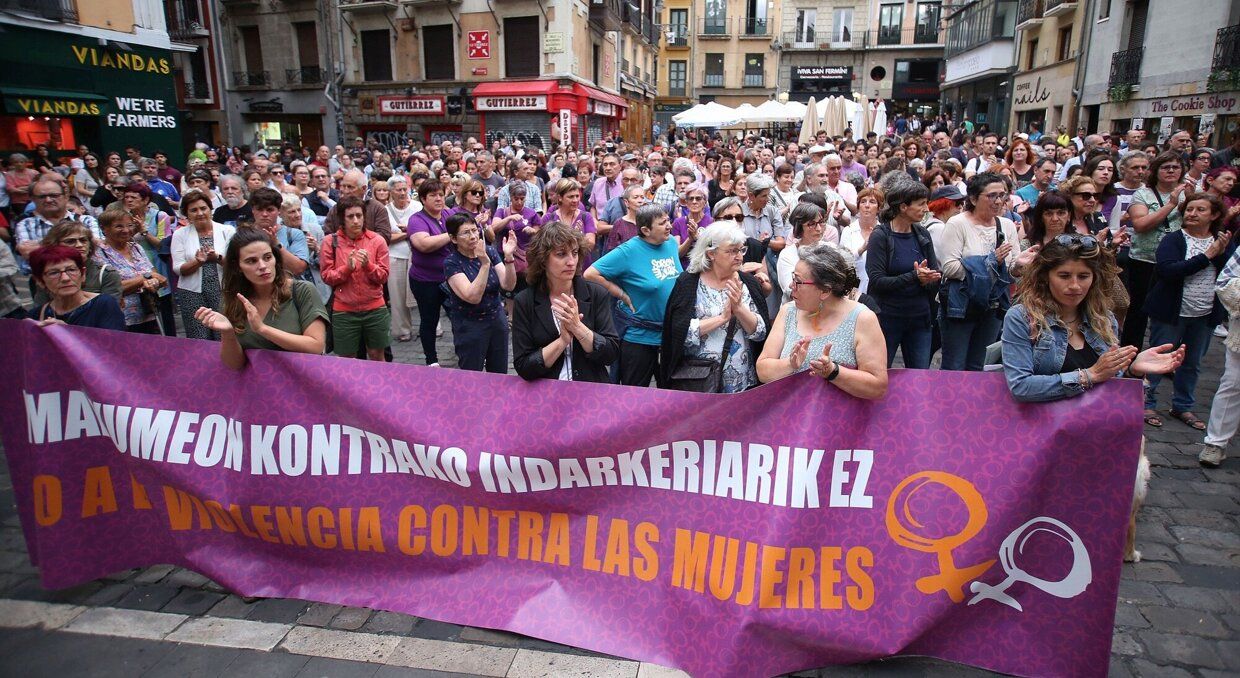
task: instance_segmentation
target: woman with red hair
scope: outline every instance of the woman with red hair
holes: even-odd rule
[[[1037,157],[1031,144],[1023,138],[1018,137],[1013,140],[1004,157],[1004,163],[1010,168],[1015,181],[1014,191],[1032,182],[1034,174],[1034,161]]]
[[[37,308],[32,315],[43,326],[51,324],[63,324],[94,327],[122,332],[126,330],[125,318],[117,299],[107,294],[87,292],[82,288],[86,271],[85,261],[79,249],[63,245],[52,245],[39,248],[30,254],[29,261],[33,278],[38,286],[47,290],[52,300]]]

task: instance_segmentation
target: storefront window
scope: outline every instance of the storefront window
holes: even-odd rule
[[[0,116],[0,149],[13,150],[21,149],[32,150],[39,144],[45,144],[54,152],[59,149],[69,151],[76,149],[77,139],[72,120],[67,118],[53,118],[22,116]]]

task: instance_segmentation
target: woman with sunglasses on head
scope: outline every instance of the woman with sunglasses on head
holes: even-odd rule
[[[688,208],[688,213],[673,220],[672,227],[672,235],[679,243],[678,247],[683,266],[687,259],[700,230],[709,226],[714,220],[707,208],[708,200],[708,191],[707,186],[697,182],[693,182],[686,187],[682,196]]]
[[[737,393],[757,385],[756,365],[757,354],[751,342],[760,342],[766,337],[768,324],[765,302],[760,282],[741,270],[747,250],[745,233],[735,222],[726,221],[703,228],[693,247],[689,265],[677,280],[667,304],[659,363],[664,373],[661,380],[668,388],[709,392]],[[706,383],[715,373],[710,363],[720,364],[716,383]]]
[[[1151,320],[1150,344],[1183,343],[1186,351],[1183,365],[1175,371],[1171,415],[1195,429],[1204,430],[1207,425],[1191,411],[1195,403],[1195,391],[1201,361],[1208,347],[1213,329],[1228,316],[1215,294],[1214,284],[1233,248],[1228,247],[1232,235],[1222,230],[1225,210],[1220,199],[1207,193],[1191,192],[1184,201],[1182,229],[1169,233],[1160,241],[1152,286],[1145,300],[1144,310]],[[1153,376],[1147,379],[1144,416],[1147,424],[1157,427],[1163,425],[1157,411],[1157,391],[1161,378]]]
[[[99,260],[96,256],[97,249],[94,237],[89,227],[79,221],[67,218],[59,222],[49,230],[41,243],[46,247],[57,245],[72,247],[82,254],[85,264],[85,270],[81,287],[84,292],[106,294],[120,302],[122,295],[121,277],[116,269]],[[51,300],[50,293],[44,288],[35,289],[33,300],[36,307]]]
[[[1160,154],[1151,161],[1146,185],[1135,192],[1128,210],[1133,232],[1129,255],[1130,259],[1126,267],[1128,289],[1132,306],[1122,330],[1122,343],[1141,347],[1144,341],[1148,320],[1145,310],[1145,301],[1153,283],[1157,252],[1161,241],[1167,234],[1181,229],[1183,199],[1192,188],[1183,181],[1184,166],[1179,154],[1173,150]]]
[[[1115,258],[1093,235],[1061,234],[1045,243],[1019,283],[1018,303],[1008,310],[1003,323],[1002,350],[1004,372],[1013,397],[1020,402],[1043,402],[1078,396],[1095,385],[1117,377],[1141,378],[1175,371],[1185,357],[1185,350],[1169,343],[1138,352],[1137,347],[1118,345],[1118,324],[1108,309],[1109,281],[1114,279]]]
[[[112,295],[86,290],[84,284],[88,277],[87,261],[78,247],[54,244],[35,249],[29,257],[32,278],[38,286],[35,309],[31,316],[43,326],[51,324],[64,324],[122,331],[126,330],[125,317],[116,298]]]
[[[1008,184],[1002,176],[983,171],[968,180],[965,211],[950,219],[946,224],[936,250],[941,265],[943,285],[966,285],[969,278],[997,272],[1001,279],[990,281],[992,290],[989,304],[984,306],[977,303],[953,303],[949,289],[948,302],[941,305],[942,369],[953,370],[981,371],[984,367],[987,347],[997,339],[1002,325],[1001,314],[1007,311],[1009,304],[1002,277],[1013,266],[1020,251],[1017,230],[1014,223],[1001,215],[1008,200]]]
[[[759,381],[766,383],[806,370],[852,396],[865,399],[879,399],[885,395],[888,382],[885,345],[876,314],[851,297],[859,282],[848,253],[829,243],[820,242],[815,247],[803,247],[792,280],[791,302],[784,304],[771,324],[767,339],[756,366]]]

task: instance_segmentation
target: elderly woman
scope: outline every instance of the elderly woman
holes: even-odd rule
[[[516,292],[520,292],[525,287],[522,278],[527,266],[526,253],[531,239],[538,232],[540,219],[538,213],[526,205],[528,190],[524,182],[513,182],[508,186],[509,200],[508,207],[497,209],[487,229],[490,233],[490,241],[498,240],[502,242],[509,232],[516,235],[517,248],[514,252],[515,270],[518,277]]]
[[[414,302],[409,283],[411,248],[408,238],[409,219],[421,209],[421,205],[411,198],[409,181],[404,175],[395,175],[389,180],[390,198],[386,206],[391,227],[391,239],[389,243],[390,272],[387,284],[388,295],[392,311],[391,324],[391,335],[398,342],[410,341],[412,330],[412,310]]]
[[[154,194],[146,182],[139,181],[128,184],[123,191],[121,202],[134,221],[134,240],[140,243],[154,270],[167,281],[171,268],[170,251],[170,237],[175,226],[170,216],[162,211],[152,202]],[[157,310],[160,316],[163,334],[175,337],[176,331],[170,284],[158,289]]]
[[[802,249],[794,273],[791,302],[783,305],[772,324],[756,367],[759,380],[765,383],[807,370],[853,396],[865,399],[879,399],[885,395],[888,383],[884,342],[876,315],[862,304],[849,298],[859,281],[852,266],[838,248],[820,241],[815,247]]]
[[[1190,192],[1183,204],[1183,229],[1169,233],[1160,240],[1153,284],[1145,300],[1144,310],[1151,320],[1150,341],[1152,345],[1167,344],[1182,345],[1186,348],[1183,365],[1175,371],[1172,404],[1169,414],[1196,430],[1205,430],[1206,424],[1192,412],[1201,361],[1207,350],[1213,329],[1228,316],[1221,302],[1216,296],[1214,284],[1233,248],[1229,248],[1231,234],[1223,230],[1225,208],[1217,197],[1206,193]],[[1146,382],[1145,409],[1144,416],[1147,424],[1157,427],[1162,425],[1157,412],[1157,390],[1161,380],[1160,375],[1151,375]]]
[[[879,321],[886,342],[887,364],[891,368],[897,348],[901,351],[905,368],[928,369],[930,364],[933,327],[931,312],[938,292],[941,275],[931,235],[921,224],[926,212],[929,192],[923,184],[916,182],[903,182],[895,185],[886,195],[880,222],[870,238],[866,268],[869,280],[868,292],[880,306]]]
[[[707,208],[708,202],[708,190],[706,186],[697,182],[692,182],[685,187],[682,197],[688,207],[688,213],[673,220],[672,227],[672,235],[679,243],[678,248],[683,264],[695,242],[699,231],[707,227],[713,222],[713,218]]]
[[[737,393],[757,385],[756,363],[757,353],[750,343],[765,339],[769,323],[761,285],[754,277],[740,271],[746,252],[747,235],[734,223],[722,222],[703,229],[694,244],[687,269],[677,280],[670,296],[665,314],[660,363],[663,372],[661,381],[669,388],[705,392]]]
[[[195,312],[196,321],[221,336],[221,359],[229,368],[240,369],[247,364],[246,349],[262,349],[314,354],[323,354],[329,316],[312,282],[294,279],[284,268],[283,259],[276,254],[277,243],[263,230],[246,228],[240,231],[229,241],[224,260],[223,312],[204,307]]]
[[[86,291],[83,286],[87,272],[86,260],[79,249],[65,245],[56,244],[35,249],[29,257],[32,278],[48,301],[37,304],[31,316],[43,325],[54,324],[64,324],[122,331],[126,329],[125,318],[116,298],[108,294]]]
[[[991,291],[989,303],[983,305],[968,294],[949,295],[949,301],[941,306],[940,328],[942,336],[942,369],[980,371],[984,368],[987,347],[997,339],[1002,325],[1001,315],[1010,305],[1005,282],[1007,269],[1014,265],[1020,251],[1016,226],[1011,220],[1001,216],[1009,197],[1008,184],[1002,176],[982,171],[969,179],[965,211],[948,221],[936,249],[945,285],[955,285],[958,292],[967,290],[971,280],[973,286],[985,285]]]
[[[74,248],[80,252],[85,262],[85,271],[81,286],[84,292],[107,294],[120,302],[122,295],[121,279],[117,270],[99,261],[96,256],[97,249],[93,235],[89,227],[83,223],[66,217],[49,230],[42,242],[43,246],[61,245]],[[35,290],[33,299],[36,307],[51,300],[50,294],[46,288],[41,287]]]
[[[584,237],[579,231],[559,222],[550,222],[541,226],[528,243],[526,278],[529,287],[516,295],[512,323],[512,340],[515,370],[524,380],[551,379],[600,383],[609,383],[608,367],[618,359],[619,339],[613,326],[611,297],[602,286],[581,278],[579,266]]]
[[[836,228],[827,224],[827,212],[819,206],[811,202],[802,201],[797,203],[787,216],[795,241],[795,246],[784,247],[779,253],[776,268],[776,277],[782,292],[781,303],[785,303],[790,299],[793,274],[798,261],[800,247],[811,247],[820,242],[839,243],[839,233]]]
[[[858,210],[856,218],[841,231],[840,238],[840,245],[851,253],[856,261],[858,276],[860,281],[859,290],[864,293],[868,290],[869,280],[866,270],[867,250],[871,236],[878,224],[879,216],[885,197],[881,189],[871,187],[859,190],[857,200]]]
[[[666,305],[677,278],[682,271],[676,243],[670,238],[671,224],[666,212],[659,205],[646,205],[635,211],[639,237],[631,238],[596,261],[584,274],[585,279],[600,284],[619,301],[617,311],[625,321],[626,328],[620,331],[621,340],[619,362],[620,384],[646,387],[657,371]]]
[[[1100,211],[1103,195],[1102,185],[1096,180],[1083,173],[1068,179],[1060,183],[1057,190],[1072,202],[1072,230],[1082,233],[1097,233],[1108,226]]]
[[[446,305],[452,325],[454,345],[460,369],[506,374],[508,358],[508,320],[501,301],[500,288],[511,291],[516,285],[514,253],[517,245],[515,232],[509,232],[503,242],[503,257],[487,245],[482,231],[468,213],[459,212],[447,217],[446,228],[454,248],[443,264],[449,292]]]
[[[219,335],[209,330],[195,319],[195,314],[200,307],[220,310],[223,275],[220,264],[228,243],[235,233],[234,227],[213,222],[210,196],[200,191],[191,191],[182,198],[180,206],[182,214],[189,222],[189,226],[178,229],[173,235],[171,246],[172,266],[179,276],[176,298],[187,338],[218,340]]]
[[[166,278],[156,271],[140,246],[134,241],[135,229],[132,215],[122,207],[114,206],[102,212],[99,221],[104,237],[96,255],[100,263],[117,271],[121,278],[122,296],[120,300],[125,317],[127,331],[151,334],[160,334],[160,327],[155,315],[156,293],[167,285]]]

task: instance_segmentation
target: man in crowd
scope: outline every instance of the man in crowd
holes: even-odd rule
[[[340,195],[342,199],[351,196],[357,198],[363,208],[364,226],[366,230],[372,231],[383,239],[385,243],[391,239],[391,228],[388,212],[385,206],[377,200],[365,198],[368,186],[368,182],[364,172],[356,168],[345,173],[340,184]],[[328,211],[324,224],[324,230],[326,234],[334,233],[341,228],[340,201]]]
[[[1082,164],[1083,158],[1087,156],[1090,151],[1103,144],[1104,140],[1101,135],[1093,134],[1085,136],[1083,143],[1083,151],[1063,162],[1056,176],[1056,182],[1066,179],[1068,170],[1075,166]]]
[[[168,154],[162,150],[156,150],[153,155],[158,168],[157,173],[159,178],[175,187],[180,187],[182,179],[182,173],[168,164]]]
[[[1014,193],[1028,203],[1031,210],[1035,206],[1040,196],[1047,191],[1053,189],[1052,180],[1058,165],[1053,158],[1042,158],[1034,161],[1034,173],[1032,182],[1019,189]]]
[[[489,152],[484,151],[475,155],[475,160],[477,171],[472,177],[484,185],[485,201],[489,202],[495,199],[496,195],[506,182],[502,176],[495,172],[496,166],[495,157]]]
[[[70,218],[88,225],[96,239],[102,239],[102,235],[94,218],[86,215],[76,215],[68,210],[68,191],[64,184],[44,175],[31,186],[30,196],[35,206],[33,212],[23,218],[19,215],[13,234],[17,252],[22,258],[20,265],[23,273],[30,273],[25,260],[32,252],[42,246],[42,241],[53,226],[63,219]]]
[[[977,156],[969,160],[965,167],[964,173],[966,180],[979,173],[986,172],[990,165],[1000,162],[996,154],[999,138],[997,134],[989,133],[981,135],[981,141]]]
[[[180,206],[180,193],[176,186],[159,177],[158,160],[151,158],[143,158],[140,162],[143,179],[154,193],[164,197],[168,204],[175,208]]]
[[[318,218],[325,218],[340,197],[338,191],[331,187],[331,181],[329,170],[319,165],[312,165],[311,170],[311,180],[310,185],[315,192],[306,197],[307,204]]]
[[[869,178],[868,171],[863,163],[856,161],[857,147],[854,141],[843,141],[839,147],[839,153],[842,164],[841,166],[842,174],[846,179],[850,174],[855,174],[865,179]]]
[[[239,222],[253,220],[252,209],[246,199],[246,195],[241,178],[231,174],[222,176],[219,181],[220,194],[225,203],[213,212],[213,220],[219,223],[234,226]]]
[[[300,277],[308,268],[310,257],[306,236],[302,230],[285,227],[281,224],[279,216],[284,197],[274,189],[264,187],[257,190],[251,195],[249,203],[253,217],[253,227],[265,232],[278,243],[278,254],[281,258],[285,269],[295,277]]]
[[[602,208],[615,197],[622,193],[623,187],[620,178],[620,157],[612,153],[607,153],[602,158],[601,165],[602,175],[596,179],[590,191],[590,203],[596,219],[598,219]]]

